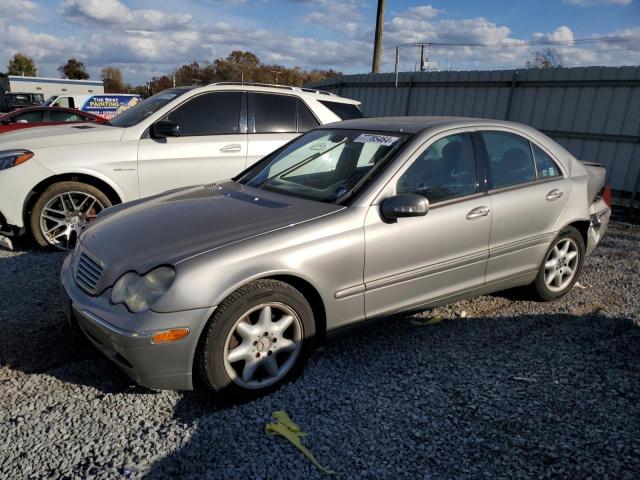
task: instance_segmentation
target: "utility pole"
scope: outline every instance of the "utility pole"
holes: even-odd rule
[[[376,23],[375,37],[374,42],[374,48],[372,66],[372,73],[379,73],[380,69],[383,31],[385,6],[386,0],[378,0]]]
[[[424,72],[425,70],[425,64],[424,49],[425,45],[423,44],[421,44],[421,49],[420,68],[420,72]]]

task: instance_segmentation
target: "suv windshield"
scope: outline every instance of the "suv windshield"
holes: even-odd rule
[[[408,138],[407,134],[356,130],[330,129],[316,129],[299,138],[281,151],[262,160],[238,179],[239,183],[254,187],[300,197],[331,203],[338,203],[343,199],[349,197],[368,177],[391,157]]]
[[[174,88],[165,90],[148,98],[141,102],[129,108],[120,114],[110,120],[107,124],[119,127],[129,127],[137,124],[167,104],[171,101],[189,91],[191,89],[185,88]]]

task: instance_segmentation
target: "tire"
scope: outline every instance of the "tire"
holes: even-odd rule
[[[51,247],[61,250],[71,250],[75,245],[76,238],[86,226],[100,211],[111,206],[112,202],[102,191],[91,185],[76,181],[65,181],[50,185],[42,193],[34,204],[30,214],[30,228],[34,239],[40,247]],[[42,218],[46,208],[47,218]],[[50,236],[45,235],[45,231],[50,231]],[[54,227],[59,221],[61,222],[59,226]],[[55,239],[51,237],[61,235]],[[80,203],[85,199],[86,203]]]
[[[532,285],[534,293],[540,300],[551,301],[566,295],[574,286],[581,272],[585,255],[585,244],[582,236],[576,228],[569,226],[561,231],[554,240],[545,254],[535,281]],[[563,251],[565,247],[569,248],[566,255],[558,257],[558,253]],[[575,256],[570,256],[571,252],[575,252]],[[552,281],[548,280],[553,277]]]
[[[268,393],[294,378],[302,371],[311,349],[311,342],[315,334],[315,323],[312,309],[303,295],[289,284],[277,280],[265,279],[252,282],[236,290],[219,305],[203,333],[198,350],[198,368],[205,386],[214,391],[218,401],[245,401]],[[289,322],[285,317],[293,317],[290,326],[278,333],[279,329]],[[274,321],[269,324],[262,320],[268,317]],[[239,324],[245,324],[240,329],[244,336],[238,332]],[[264,328],[271,324],[273,328]]]

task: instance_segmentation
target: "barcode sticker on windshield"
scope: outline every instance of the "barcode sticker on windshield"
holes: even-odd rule
[[[176,97],[177,95],[178,94],[170,93],[165,93],[158,95],[156,98],[163,100],[170,100]]]
[[[389,146],[396,142],[400,138],[386,135],[370,134],[362,134],[356,138],[353,142],[360,143],[370,143],[382,145]]]

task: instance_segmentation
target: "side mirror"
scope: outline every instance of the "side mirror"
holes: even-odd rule
[[[8,125],[11,124],[11,120],[9,119],[2,119],[1,118],[0,123],[4,125]]]
[[[381,207],[381,213],[383,218],[389,221],[394,221],[399,218],[423,216],[427,214],[429,209],[429,202],[425,197],[417,194],[399,194],[388,198],[383,201]]]
[[[178,137],[180,136],[180,130],[179,125],[171,121],[167,120],[159,120],[151,126],[151,136],[155,138]]]

